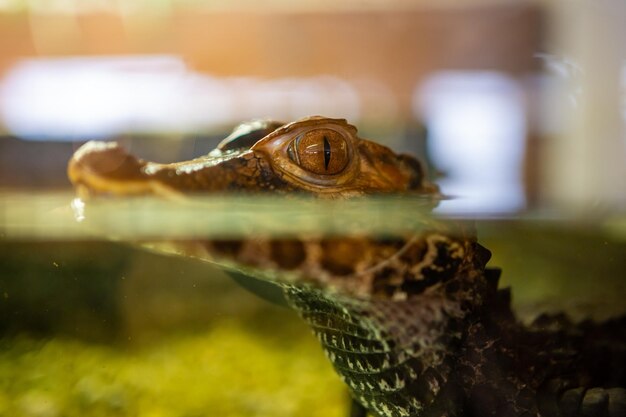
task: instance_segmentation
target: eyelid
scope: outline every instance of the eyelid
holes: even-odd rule
[[[287,148],[287,153],[289,158],[293,161],[299,165],[300,163],[299,157],[296,148],[296,142],[297,138],[290,142]]]

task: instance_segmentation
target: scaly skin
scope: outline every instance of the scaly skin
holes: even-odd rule
[[[572,324],[564,317],[542,317],[527,328],[518,323],[510,309],[508,290],[497,290],[499,271],[485,267],[491,253],[477,243],[471,226],[424,219],[424,232],[387,239],[368,236],[266,239],[255,236],[240,240],[179,242],[178,252],[238,269],[279,287],[290,304],[312,328],[336,370],[347,385],[357,406],[352,415],[364,415],[365,410],[380,417],[443,416],[626,416],[626,319],[600,324]],[[135,158],[114,143],[88,143],[78,150],[69,163],[68,174],[82,196],[104,194],[113,196],[152,195],[176,200],[196,193],[271,193],[285,197],[299,193],[325,199],[341,199],[383,193],[437,197],[439,190],[425,179],[420,163],[412,157],[393,153],[390,149],[358,137],[355,128],[342,120],[313,117],[286,124],[271,122],[254,122],[240,126],[209,155],[181,163],[157,164]]]

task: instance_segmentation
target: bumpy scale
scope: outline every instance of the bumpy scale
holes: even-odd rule
[[[529,326],[519,324],[510,309],[509,291],[496,288],[500,271],[485,267],[491,253],[476,242],[472,226],[425,220],[424,232],[397,238],[354,237],[267,239],[183,242],[178,252],[241,270],[280,288],[288,302],[312,328],[338,374],[349,388],[355,403],[354,416],[370,413],[378,417],[462,416],[626,417],[626,318],[598,324],[569,322],[565,316],[542,316]],[[270,193],[284,196],[304,194],[320,198],[339,199],[382,193],[437,196],[438,188],[426,180],[419,161],[358,137],[356,129],[344,120],[312,117],[287,124],[259,121],[241,125],[209,155],[181,163],[159,164],[136,159],[115,143],[89,142],[76,152],[69,164],[68,175],[82,196],[158,195],[167,198],[179,198],[196,193]]]

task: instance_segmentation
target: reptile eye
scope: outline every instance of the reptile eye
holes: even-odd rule
[[[341,134],[333,130],[327,129],[315,129],[300,135],[289,145],[288,152],[289,157],[301,167],[310,172],[323,175],[332,175],[340,173],[348,164],[348,146],[346,141]]]

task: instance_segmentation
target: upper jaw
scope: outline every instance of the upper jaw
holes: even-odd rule
[[[163,164],[143,160],[132,155],[116,142],[103,142],[89,141],[77,150],[68,163],[68,176],[81,197],[100,196],[143,196],[180,197],[187,194],[225,191],[231,189],[233,184],[251,182],[239,177],[251,177],[258,168],[258,160],[252,151],[246,150],[223,152],[215,151],[207,156],[179,163]]]

